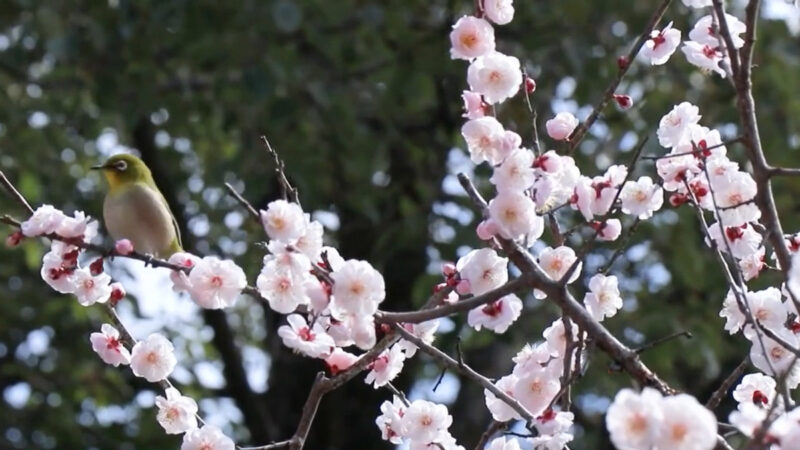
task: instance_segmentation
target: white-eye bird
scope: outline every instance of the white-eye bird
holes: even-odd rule
[[[163,195],[155,184],[150,170],[142,160],[130,154],[119,154],[111,157],[103,164],[91,168],[102,171],[110,187],[104,201],[103,212],[105,226],[114,240],[127,239],[131,241],[136,252],[166,259],[174,253],[182,250],[179,230],[176,222]]]

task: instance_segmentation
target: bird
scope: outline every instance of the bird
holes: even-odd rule
[[[114,240],[128,239],[133,245],[135,251],[155,258],[169,258],[172,254],[182,251],[181,237],[177,223],[163,195],[158,188],[147,165],[139,158],[130,154],[118,154],[110,157],[102,164],[90,168],[102,171],[108,183],[109,188],[103,204],[103,216],[106,229]]]

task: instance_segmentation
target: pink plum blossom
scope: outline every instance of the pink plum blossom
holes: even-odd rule
[[[101,332],[95,332],[90,335],[90,340],[93,349],[105,363],[112,365],[116,367],[121,364],[126,365],[131,363],[131,355],[129,351],[121,342],[119,338],[119,331],[111,325],[106,323],[101,326]]]
[[[494,51],[495,47],[495,42],[494,31],[490,23],[484,19],[471,16],[463,16],[454,24],[450,36],[451,45],[450,54],[452,59],[458,59],[471,60]]]
[[[548,120],[545,124],[548,136],[555,140],[560,141],[567,140],[578,125],[579,121],[574,115],[568,112],[560,112],[552,119]]]
[[[209,309],[220,309],[232,306],[247,284],[246,278],[243,270],[231,260],[222,260],[213,256],[208,256],[198,261],[188,277],[189,289],[192,299],[201,307]]]
[[[144,341],[140,341],[135,344],[131,352],[131,361],[130,365],[134,375],[145,378],[147,381],[156,382],[166,379],[173,371],[177,363],[172,343],[161,334],[153,333],[148,336]]]
[[[513,96],[518,92],[522,83],[522,74],[519,61],[516,57],[510,56],[495,51],[486,54],[475,59],[468,67],[467,80],[471,90],[482,94],[485,101],[490,104],[500,103]]]
[[[157,419],[159,423],[164,429],[167,434],[179,434],[197,428],[197,420],[196,415],[198,411],[198,406],[194,399],[183,395],[176,389],[172,387],[166,389],[165,393],[166,397],[158,396],[155,399],[155,403],[158,409]]]

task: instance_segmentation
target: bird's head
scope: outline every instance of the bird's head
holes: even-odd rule
[[[153,179],[149,169],[142,160],[131,154],[118,154],[109,158],[104,164],[92,167],[92,169],[101,170],[105,176],[109,184],[110,189],[112,190],[125,185],[138,182],[146,182]]]

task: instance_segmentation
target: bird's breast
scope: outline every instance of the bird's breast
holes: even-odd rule
[[[175,232],[170,213],[161,196],[158,192],[143,184],[135,184],[129,187],[122,187],[108,194],[105,199],[103,212],[105,224],[109,233],[114,240],[128,239],[132,242],[136,251],[157,256],[167,250],[175,237]]]

